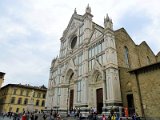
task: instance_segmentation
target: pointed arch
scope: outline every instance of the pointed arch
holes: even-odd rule
[[[96,83],[98,79],[97,78],[101,76],[102,76],[102,74],[99,70],[95,69],[91,72],[90,83]]]
[[[105,79],[105,75],[103,71],[103,67],[101,66],[97,60],[95,60],[95,63],[93,68],[91,72],[90,81],[91,79],[90,83],[94,83],[97,82],[97,81],[100,77],[102,81],[103,80]]]
[[[66,69],[64,71],[63,75],[62,75],[64,79],[63,80],[64,83],[68,83],[71,81],[69,81],[71,78],[70,79],[71,75],[73,79],[73,77],[77,77],[77,68],[76,68],[74,63],[72,59],[71,59],[66,67]]]
[[[129,61],[129,51],[127,47],[128,46],[124,46],[124,53],[125,63],[127,66],[128,68],[130,66]]]
[[[72,81],[75,74],[76,73],[72,70],[74,69],[68,69],[66,72],[65,77],[64,75],[65,83],[70,83]]]
[[[147,58],[147,63],[148,65],[151,64],[151,61],[148,55]]]

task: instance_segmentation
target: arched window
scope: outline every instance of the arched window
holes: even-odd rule
[[[21,104],[22,102],[22,98],[19,98],[17,104]]]
[[[28,104],[28,100],[29,99],[25,98],[24,103],[25,105]]]
[[[76,45],[77,40],[77,36],[76,36],[72,39],[71,44],[71,49],[73,49]]]
[[[45,105],[45,101],[43,99],[41,106],[44,106]]]
[[[44,99],[46,96],[44,92],[43,97]]]
[[[150,58],[147,56],[147,64],[151,64]]]
[[[26,96],[29,96],[29,91],[26,91]]]
[[[70,76],[69,79],[71,83],[71,81],[74,75],[74,71]]]
[[[14,95],[16,95],[17,89],[14,89],[13,94]]]
[[[21,97],[23,94],[24,90],[21,90],[20,93]]]
[[[39,106],[39,100],[36,100],[36,106]]]
[[[11,104],[14,104],[15,102],[15,97],[12,97],[11,100]]]
[[[128,68],[129,66],[129,52],[127,47],[125,45],[124,50],[125,63],[127,66]]]

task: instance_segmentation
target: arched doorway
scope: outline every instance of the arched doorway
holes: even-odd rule
[[[103,103],[103,92],[102,83],[103,85],[102,78],[102,73],[100,73],[97,69],[94,73],[94,84],[98,85],[96,88],[96,103],[97,113],[100,114],[102,113]]]
[[[73,81],[74,73],[72,69],[69,69],[66,76],[67,76],[68,80],[68,85],[69,83],[68,90],[68,99],[67,103],[68,101],[67,105],[67,109],[70,111],[73,109],[74,95],[74,90],[73,86],[74,80]],[[71,84],[72,84],[72,85],[71,86]],[[68,109],[68,108],[69,108],[70,109]]]

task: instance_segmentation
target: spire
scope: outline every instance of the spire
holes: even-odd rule
[[[74,14],[77,14],[76,7],[74,10]]]
[[[105,28],[109,28],[113,30],[113,26],[112,19],[110,19],[108,15],[107,13],[105,18],[104,16],[104,26]]]
[[[91,15],[91,6],[90,8],[89,3],[86,8],[86,13],[90,13]]]
[[[109,17],[107,12],[106,17],[106,21],[109,21]]]

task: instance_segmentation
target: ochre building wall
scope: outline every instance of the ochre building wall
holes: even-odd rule
[[[160,79],[159,75],[160,73],[160,69],[156,69],[158,70],[153,70],[151,71],[138,74],[138,78],[139,82],[141,95],[142,99],[143,106],[145,117],[153,117],[158,119],[159,118],[160,120]]]
[[[29,89],[20,85],[14,86],[16,85],[12,86],[12,83],[11,85],[5,86],[1,89],[0,94],[0,112],[16,112],[18,108],[18,113],[22,113],[25,109],[26,110],[27,105],[30,101],[30,98],[32,90],[34,90],[34,94],[35,93],[33,97],[34,97],[34,110],[39,111],[44,110],[45,102],[45,96],[46,92],[45,90],[41,90],[32,88],[31,90],[29,87]],[[26,104],[24,104],[24,100],[27,99],[28,99],[28,103]],[[11,101],[14,96],[15,99],[13,103],[11,103]],[[20,98],[22,99],[19,105],[18,100]],[[36,105],[36,101],[39,100],[39,105]],[[14,93],[14,91],[16,88],[16,93]],[[42,101],[44,101],[44,103],[42,106]],[[21,95],[21,91],[23,90],[23,92]],[[39,93],[40,95],[40,96],[38,95]],[[27,93],[28,91],[28,95]]]
[[[125,58],[124,60],[125,56],[124,51],[125,45],[128,49],[129,55],[129,60],[130,68],[135,68],[139,67],[138,54],[137,56],[136,46],[132,39],[129,36],[125,30],[125,29],[122,28],[116,31],[115,32],[115,39],[117,40],[115,40],[117,52],[118,65],[119,67],[123,67],[127,68],[127,65],[125,63]]]
[[[143,42],[138,46],[137,47],[137,52],[139,57],[140,67],[151,64],[156,62],[156,58],[154,54],[151,49],[150,49],[146,43],[147,42]],[[150,61],[150,63],[148,63],[148,62],[148,57]]]

